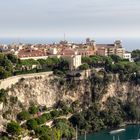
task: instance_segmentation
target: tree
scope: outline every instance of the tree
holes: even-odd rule
[[[72,137],[74,133],[74,129],[71,127],[69,122],[67,121],[69,120],[63,119],[56,119],[58,120],[54,120],[54,127],[58,130],[60,130],[60,135],[59,133],[60,137],[62,134],[62,137],[67,138],[72,138]]]
[[[10,76],[11,76],[11,72],[7,71],[1,66],[0,67],[0,79],[4,79]]]
[[[119,56],[115,55],[110,55],[111,59],[116,63],[122,60],[121,59]]]
[[[133,50],[132,53],[132,58],[134,58],[137,63],[139,61],[140,63],[140,50],[138,48],[137,50]]]
[[[83,114],[78,113],[80,114],[75,114],[69,119],[71,123],[72,123],[75,128],[77,124],[78,128],[83,129],[84,129],[86,125],[86,121],[83,115]]]
[[[11,134],[14,135],[19,135],[20,134],[22,130],[20,126],[17,122],[11,121],[11,122],[7,124],[7,126],[6,131]]]
[[[91,65],[92,61],[92,59],[91,58],[86,56],[87,57],[82,57],[82,63],[88,63],[86,64]]]
[[[44,125],[42,126],[40,126],[35,129],[35,133],[37,137],[42,137],[42,139],[45,137],[47,137],[47,140],[51,138],[51,130],[48,126]]]
[[[14,64],[18,63],[18,59],[15,55],[11,54],[7,54],[7,58]]]
[[[83,64],[80,66],[79,67],[80,70],[87,70],[89,67],[89,65],[85,63],[86,64]]]

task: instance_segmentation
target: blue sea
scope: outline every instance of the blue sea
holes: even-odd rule
[[[57,43],[61,40],[63,40],[63,38],[0,38],[0,44],[4,44],[19,43],[28,43],[35,44],[33,43],[39,44],[44,43],[42,44]],[[123,47],[125,47],[127,51],[131,51],[135,49],[140,49],[140,38],[90,38],[94,40],[95,40],[97,44],[102,44],[100,43],[107,44],[112,43],[116,40],[121,40],[123,45]],[[85,38],[67,38],[67,41],[70,42],[81,43],[85,42]]]
[[[87,134],[86,136],[86,140],[140,140],[140,125],[130,125],[128,126],[127,126],[125,131],[119,133],[113,134],[109,134],[108,131],[102,131],[97,133],[91,134]],[[81,136],[80,138],[79,136],[79,140],[85,140],[85,136]]]

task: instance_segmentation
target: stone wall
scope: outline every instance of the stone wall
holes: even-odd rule
[[[25,79],[30,78],[41,76],[48,76],[54,73],[51,71],[49,72],[35,73],[31,74],[27,74],[21,75],[10,77],[6,79],[0,80],[0,89],[4,88],[3,89],[11,88],[11,86],[17,83],[18,83],[19,80],[23,78]]]

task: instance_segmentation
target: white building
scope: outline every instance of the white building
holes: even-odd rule
[[[125,52],[123,56],[124,59],[128,59],[131,63],[132,61],[131,53],[129,52]]]
[[[56,55],[58,53],[57,48],[50,48],[49,53],[52,55]]]
[[[76,69],[82,64],[81,61],[81,55],[66,55],[68,56],[64,55],[66,56],[61,56],[68,61],[70,70],[72,70]]]

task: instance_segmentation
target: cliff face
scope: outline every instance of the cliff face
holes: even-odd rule
[[[63,81],[62,85],[61,82],[61,78],[60,78],[52,76],[50,77],[42,77],[30,78],[25,80],[21,80],[8,91],[8,95],[18,97],[18,100],[25,106],[30,106],[28,105],[32,102],[39,105],[45,105],[48,107],[50,107],[54,105],[57,101],[62,100],[70,102],[72,102],[76,100],[80,100],[81,97],[83,97],[85,90],[85,83],[83,82],[78,83],[78,85],[77,86],[75,82],[75,87],[73,88],[68,86],[71,85],[65,82],[67,81]],[[88,85],[86,90],[89,90],[90,92],[90,88]]]
[[[92,93],[91,87],[94,87],[91,82],[87,79],[71,81],[64,79],[66,80],[53,76],[38,76],[34,77],[26,78],[27,79],[22,78],[14,85],[10,88],[8,89],[8,93],[7,102],[5,103],[0,103],[0,119],[1,117],[0,126],[4,121],[5,119],[10,120],[15,118],[17,113],[21,111],[22,107],[27,108],[33,103],[37,105],[38,105],[50,107],[54,105],[57,101],[62,100],[67,102],[68,104],[78,100],[79,104],[84,104],[85,100],[88,104],[91,101]],[[118,80],[111,82],[106,86],[105,85],[105,90],[99,101],[102,106],[104,106],[105,102],[107,101],[109,97],[117,98],[123,101],[124,102],[128,100],[139,100],[140,98],[140,86],[138,85],[136,86],[129,82],[122,83]]]
[[[125,102],[129,100],[129,101],[140,100],[140,87],[139,85],[135,85],[129,82],[123,82],[123,83],[119,81],[115,81],[117,82],[110,83],[107,88],[107,91],[102,98],[101,101],[102,104],[106,102],[107,101],[109,97],[116,98],[120,99],[121,101]]]

